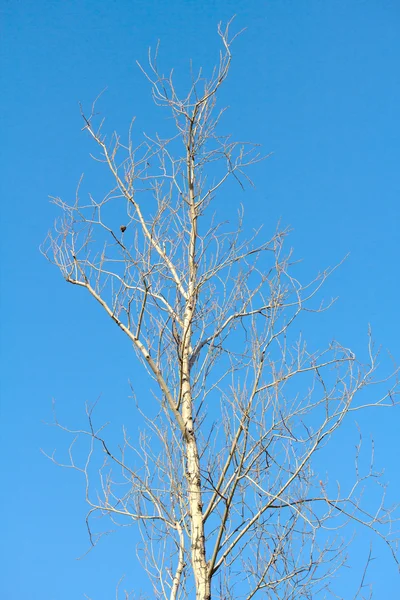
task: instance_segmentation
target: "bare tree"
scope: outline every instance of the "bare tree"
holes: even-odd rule
[[[384,505],[384,489],[376,508],[362,500],[370,482],[380,482],[372,464],[365,472],[358,463],[361,439],[355,456],[354,484],[347,490],[321,477],[313,467],[320,448],[325,447],[351,412],[394,404],[396,378],[376,381],[377,356],[370,341],[368,364],[362,364],[350,350],[333,341],[322,351],[309,350],[296,325],[302,315],[327,309],[316,299],[332,268],[303,285],[294,277],[291,253],[283,249],[287,230],[278,230],[267,242],[259,242],[258,231],[246,240],[242,231],[243,209],[233,230],[211,211],[214,198],[230,177],[243,186],[248,180],[245,169],[263,158],[253,144],[236,142],[216,132],[223,110],[216,110],[217,93],[230,71],[232,40],[228,27],[217,29],[222,43],[219,63],[208,80],[193,72],[189,92],[183,99],[175,88],[172,73],[164,78],[157,65],[157,54],[149,56],[148,78],[156,105],[171,110],[176,134],[165,140],[157,135],[135,142],[132,127],[126,145],[116,133],[108,141],[97,121],[95,104],[89,116],[82,112],[85,126],[99,152],[97,158],[111,174],[112,186],[101,200],[91,196],[83,203],[78,190],[73,204],[54,198],[64,215],[45,242],[44,254],[58,267],[67,282],[85,289],[128,338],[154,385],[149,384],[159,408],[157,419],[148,419],[139,398],[136,406],[144,421],[143,435],[133,443],[124,429],[122,449],[115,451],[109,447],[102,428],[94,427],[92,409],[87,408],[88,429],[72,432],[89,440],[87,460],[80,464],[71,445],[69,466],[85,474],[88,509],[87,525],[93,545],[101,534],[92,531],[92,515],[102,513],[119,525],[136,522],[143,538],[137,555],[154,586],[154,598],[194,598],[198,600],[264,597],[286,600],[330,595],[330,581],[345,562],[349,536],[341,533],[349,524],[367,528],[384,540],[396,560],[392,511]],[[99,473],[101,486],[95,490],[91,465],[98,448],[106,457]],[[368,386],[379,383],[373,395],[361,392]],[[356,596],[364,595],[365,573]]]

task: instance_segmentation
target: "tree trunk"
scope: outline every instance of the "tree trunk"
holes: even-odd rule
[[[191,530],[191,557],[196,589],[196,600],[211,600],[210,576],[206,558],[206,548],[204,530],[202,495],[201,484],[200,462],[196,438],[193,423],[193,405],[190,375],[190,361],[192,326],[196,303],[196,284],[197,268],[196,259],[197,217],[195,205],[194,178],[194,164],[192,127],[190,133],[187,157],[189,198],[191,229],[189,248],[189,283],[184,320],[182,346],[182,415],[185,425],[186,461],[186,474],[188,486],[188,497],[190,510]]]

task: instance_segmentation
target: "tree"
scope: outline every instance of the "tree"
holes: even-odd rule
[[[285,599],[307,598],[330,593],[330,580],[345,562],[348,539],[339,532],[349,524],[368,528],[385,541],[396,561],[392,511],[384,505],[384,494],[373,511],[363,502],[364,488],[380,479],[372,465],[365,471],[358,467],[361,439],[357,449],[354,486],[345,491],[329,480],[322,481],[314,466],[319,450],[329,442],[350,412],[394,404],[397,378],[376,380],[377,354],[369,341],[369,364],[362,364],[350,350],[334,340],[322,351],[309,350],[296,324],[307,311],[317,313],[330,308],[315,302],[323,284],[334,269],[328,269],[304,285],[294,276],[291,252],[284,253],[285,230],[279,229],[267,242],[259,242],[259,232],[244,240],[242,208],[234,229],[211,213],[214,198],[231,177],[241,186],[248,180],[245,169],[263,158],[253,144],[235,142],[217,132],[223,110],[216,110],[217,93],[230,71],[232,39],[228,27],[217,29],[223,45],[219,62],[209,79],[194,73],[188,95],[179,97],[171,74],[165,78],[157,67],[157,51],[144,72],[151,85],[155,104],[170,109],[176,130],[171,138],[147,137],[136,145],[132,127],[126,145],[116,133],[108,141],[96,119],[96,102],[89,116],[82,111],[86,131],[91,136],[114,183],[101,200],[91,196],[83,203],[78,190],[73,204],[54,198],[64,215],[44,244],[44,254],[58,267],[67,282],[85,289],[128,338],[153,383],[149,384],[159,408],[157,419],[147,418],[139,399],[138,410],[144,421],[144,431],[135,445],[124,429],[122,449],[114,451],[93,421],[93,408],[87,408],[89,428],[73,433],[91,440],[87,460],[78,464],[71,446],[69,465],[85,474],[89,510],[87,522],[92,545],[99,537],[92,529],[92,515],[101,512],[118,524],[137,521],[143,541],[139,557],[154,586],[154,597],[172,599],[195,597],[199,600],[262,597]],[[100,472],[101,494],[94,494],[91,466],[97,448],[106,456]],[[375,383],[383,384],[382,393],[367,397],[362,390]]]

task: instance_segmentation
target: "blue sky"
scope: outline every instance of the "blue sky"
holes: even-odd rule
[[[256,187],[235,199],[245,204],[248,227],[264,222],[266,234],[273,232],[278,220],[293,228],[290,240],[305,276],[338,262],[350,251],[350,257],[327,285],[326,296],[340,296],[331,312],[309,327],[313,341],[333,337],[357,350],[365,347],[368,322],[378,343],[400,359],[398,304],[399,241],[400,77],[400,5],[396,0],[212,1],[34,1],[3,1],[1,125],[2,129],[1,312],[2,531],[2,599],[63,600],[87,596],[97,600],[113,597],[116,583],[123,572],[129,575],[127,586],[140,590],[140,574],[135,561],[135,535],[131,528],[109,537],[84,560],[74,560],[87,550],[83,485],[73,473],[56,468],[40,454],[40,448],[65,450],[67,441],[43,423],[51,420],[51,400],[55,397],[60,417],[71,425],[83,424],[85,402],[101,397],[99,418],[133,416],[127,379],[139,376],[129,345],[82,292],[64,283],[59,273],[44,260],[37,249],[57,214],[48,201],[48,195],[73,196],[81,172],[90,170],[90,144],[83,131],[77,102],[87,105],[107,86],[101,107],[109,128],[125,131],[132,116],[137,115],[138,131],[162,128],[165,116],[151,105],[150,89],[134,60],[146,61],[147,49],[161,39],[161,60],[166,70],[173,65],[183,86],[190,58],[198,65],[212,66],[219,52],[216,25],[236,14],[236,27],[248,29],[235,43],[233,67],[219,102],[231,106],[221,127],[236,138],[257,141],[273,156],[252,171]],[[399,412],[368,414],[361,422],[366,439],[373,433],[378,467],[385,467],[385,480],[391,482],[390,498],[399,499],[400,485],[397,452]],[[382,547],[371,574],[378,599],[393,598],[400,582]]]

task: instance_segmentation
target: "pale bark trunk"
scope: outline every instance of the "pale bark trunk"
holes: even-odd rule
[[[186,475],[187,479],[191,522],[191,556],[196,588],[196,600],[210,600],[211,596],[208,570],[206,558],[204,527],[199,455],[193,426],[192,403],[190,384],[189,376],[187,378],[189,362],[186,359],[183,371],[183,395],[182,414],[186,428],[186,450],[187,456]]]
[[[192,137],[190,132],[187,161],[188,169],[188,181],[191,227],[191,231],[189,247],[189,277],[188,294],[184,318],[182,349],[182,415],[185,425],[186,463],[186,472],[191,523],[191,557],[196,589],[196,600],[211,600],[211,592],[209,572],[206,557],[206,548],[204,531],[203,510],[199,453],[193,423],[193,407],[190,374],[190,355],[192,331],[192,324],[196,303],[196,283],[197,269],[196,258],[197,220],[194,189],[194,159],[191,152]]]

